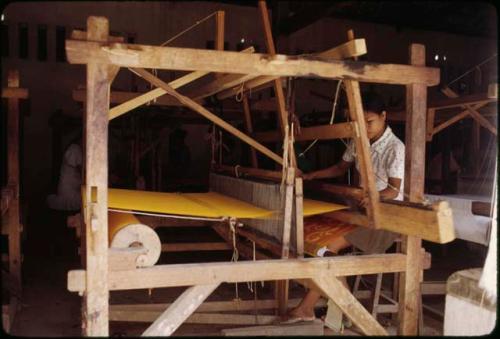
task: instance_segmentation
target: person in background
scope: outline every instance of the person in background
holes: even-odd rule
[[[47,198],[48,207],[54,210],[65,211],[76,211],[81,209],[81,194],[82,174],[81,170],[82,166],[82,139],[81,134],[78,134],[69,145],[64,153],[60,171],[57,194],[50,194]]]

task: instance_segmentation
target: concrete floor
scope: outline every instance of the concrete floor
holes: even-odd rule
[[[68,270],[80,268],[80,264],[76,249],[78,242],[73,231],[65,227],[63,216],[51,213],[40,204],[38,210],[31,210],[25,223],[24,261],[23,268],[23,299],[13,325],[11,333],[18,336],[69,337],[81,335],[80,320],[81,297],[74,293],[70,293],[66,288]],[[425,280],[445,280],[451,273],[461,269],[482,266],[484,262],[484,248],[469,245],[459,240],[445,246],[424,243],[426,250],[431,252],[433,257],[431,269],[425,272]],[[146,290],[111,292],[110,303],[160,303],[171,302],[182,292],[183,288],[156,289],[150,294]],[[231,251],[191,253],[192,254],[170,253],[161,257],[160,263],[202,262],[215,261],[230,261]],[[224,325],[184,324],[177,330],[176,335],[190,335],[215,336],[220,335],[220,330],[232,326]],[[110,327],[110,336],[139,336],[149,324],[143,323],[127,323],[111,322]],[[442,335],[443,319],[425,310],[424,315],[424,335]],[[231,300],[235,298],[235,284],[222,284],[207,300]],[[162,238],[192,241],[193,233],[188,230],[179,231],[163,230],[161,234]],[[444,312],[444,296],[424,297],[424,302]],[[257,288],[259,298],[272,298],[272,283],[266,282],[264,288]],[[199,241],[218,238],[215,234],[208,230],[196,232],[196,236]],[[243,299],[253,299],[253,295],[244,284],[239,284],[239,296]],[[305,292],[301,286],[293,285],[290,292],[291,298],[300,298]],[[357,328],[345,329],[344,335],[361,335]],[[389,333],[396,334],[395,325],[388,325]],[[339,335],[326,328],[325,335]]]

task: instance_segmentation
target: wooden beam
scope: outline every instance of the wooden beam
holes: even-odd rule
[[[1,229],[7,229],[8,237],[8,261],[9,273],[14,290],[22,291],[22,272],[21,267],[22,263],[21,246],[21,236],[20,203],[20,155],[19,151],[20,143],[20,121],[19,98],[15,97],[11,97],[7,99],[7,154],[7,187],[10,192],[10,198],[8,203],[7,216],[7,225]],[[17,70],[9,70],[7,74],[7,87],[13,89],[19,89],[20,84],[19,73]],[[20,295],[14,295],[12,292],[9,297],[9,318],[12,323],[17,309],[17,302]]]
[[[182,294],[156,321],[143,332],[142,336],[171,336],[177,328],[189,317],[218,286],[220,284],[216,283],[215,284],[199,285],[190,287],[185,291]]]
[[[72,30],[70,34],[70,38],[74,40],[92,41],[99,42],[101,41],[99,40],[92,40],[88,35],[87,31],[76,30]],[[109,35],[108,37],[108,41],[111,42],[124,42],[124,37],[122,36],[113,36]]]
[[[354,39],[328,50],[312,55],[321,59],[326,60],[332,59],[335,60],[347,59],[364,55],[368,52],[367,51],[365,39]]]
[[[366,45],[364,39],[358,39],[351,41],[349,41],[341,45],[320,53],[312,55],[314,59],[326,60],[333,59],[339,60],[346,58],[362,55],[366,53]],[[243,88],[243,92],[246,92],[250,90],[254,93],[262,89],[274,86],[273,81],[278,77],[261,76],[244,84]],[[233,88],[217,94],[217,98],[221,100],[235,95],[240,88]]]
[[[208,119],[217,125],[238,138],[272,159],[282,166],[283,159],[267,148],[246,135],[237,129],[189,98],[182,95],[176,91],[166,83],[154,76],[150,73],[142,69],[134,69],[134,72],[138,73],[142,77],[156,86],[161,88],[174,97],[186,106]]]
[[[235,299],[230,301],[206,301],[199,306],[196,311],[199,312],[223,312],[232,311],[234,312],[249,311],[256,309],[260,310],[269,309],[273,309],[277,307],[276,299],[254,300],[247,300]],[[155,320],[164,310],[171,306],[171,303],[152,303],[147,304],[118,304],[110,305],[110,313],[117,312],[129,313],[142,312],[156,312],[156,317],[151,322]],[[300,303],[301,299],[290,299],[290,306],[295,307]],[[326,306],[326,302],[320,302],[315,307],[322,307]]]
[[[109,273],[109,290],[123,290],[197,285],[219,283],[225,282],[230,283],[248,281],[260,281],[294,279],[306,279],[315,276],[318,271],[325,271],[331,276],[344,276],[396,272],[402,272],[406,266],[406,255],[398,254],[387,254],[317,258],[278,260],[265,260],[213,263],[180,264],[158,265],[151,267],[125,271],[115,271]],[[86,270],[73,270],[68,272],[68,290],[74,292],[84,291],[86,287]]]
[[[318,319],[312,322],[302,322],[286,325],[279,325],[261,326],[238,328],[224,329],[221,331],[223,336],[293,336],[291,337],[300,336],[324,336],[324,323]]]
[[[345,83],[349,108],[349,112],[351,119],[357,126],[355,127],[354,140],[358,163],[361,182],[365,195],[369,200],[366,208],[366,212],[370,222],[370,227],[379,228],[380,213],[379,208],[379,195],[375,185],[375,179],[371,157],[369,140],[368,140],[363,108],[362,105],[360,89],[358,81],[348,80],[343,82]]]
[[[180,103],[172,97],[159,98],[167,93],[162,88],[157,88],[146,93],[137,96],[121,104],[110,109],[109,118],[111,120],[130,111],[131,110],[156,99],[158,100],[157,104],[172,106],[180,106]],[[170,82],[169,84],[173,89],[178,88],[190,83],[208,74],[209,72],[195,71]]]
[[[427,88],[421,84],[407,85],[406,92],[406,108],[407,116],[406,120],[405,157],[405,178],[404,191],[410,202],[419,202],[423,200],[424,194],[425,162],[426,132]],[[417,335],[418,329],[419,306],[421,301],[420,286],[422,275],[421,244],[421,238],[412,236],[403,238],[402,245],[402,252],[406,254],[408,259],[406,271],[400,275],[399,292],[399,316],[398,335]],[[425,46],[418,44],[410,44],[410,64],[420,67],[425,67]]]
[[[469,105],[482,103],[487,101],[487,103],[496,101],[498,99],[492,98],[488,98],[487,93],[473,94],[459,97],[456,93],[452,92],[457,96],[449,97],[450,98],[434,102],[429,104],[428,108],[441,109],[457,107],[461,107],[468,104]],[[452,90],[446,87],[444,90],[445,95],[449,95],[447,93]]]
[[[338,279],[324,273],[322,273],[312,279],[318,286],[342,311],[365,335],[388,335],[388,333],[359,302],[350,292]]]
[[[279,78],[273,80],[275,96],[278,110],[279,117],[278,121],[281,134],[283,137],[285,134],[285,129],[288,124],[288,116],[283,89],[281,82]],[[264,32],[265,41],[268,53],[271,57],[276,55],[276,50],[274,44],[270,22],[269,18],[269,14],[267,8],[265,0],[259,0],[258,4],[261,20]]]
[[[309,127],[301,127],[300,134],[295,135],[295,141],[306,141],[318,139],[319,140],[328,140],[340,138],[352,138],[354,134],[353,128],[354,124],[351,122],[345,122],[343,123],[338,123],[330,125],[324,125]],[[274,142],[279,141],[282,139],[275,130],[268,132],[264,132],[256,133],[255,136],[256,140],[263,142]]]
[[[493,98],[497,99],[498,97],[498,83],[492,83],[488,85],[488,87],[487,94],[488,98]]]
[[[176,252],[197,251],[212,251],[227,250],[231,250],[232,248],[230,245],[224,242],[198,242],[193,243],[174,243],[162,244],[162,252]]]
[[[243,91],[243,94],[247,94],[250,90],[255,93],[261,90],[269,88],[275,86],[273,81],[278,77],[268,76],[259,76],[242,84],[242,85],[238,86],[222,91],[216,95],[217,99],[222,100],[234,96],[239,93]],[[272,109],[275,110],[276,106]]]
[[[91,61],[87,65],[87,101],[85,146],[86,192],[85,220],[86,228],[86,265],[87,270],[85,304],[83,309],[84,335],[89,336],[108,336],[109,332],[108,321],[108,301],[109,297],[108,280],[108,224],[107,220],[108,212],[108,123],[109,95],[110,89],[108,78],[108,65]],[[107,18],[91,16],[87,21],[87,34],[89,40],[106,42],[108,38],[109,27]],[[92,191],[97,192],[93,199]]]
[[[433,242],[443,244],[448,243],[455,240],[455,235],[452,216],[452,211],[447,202],[441,201],[433,205],[432,208],[427,208],[407,206],[393,202],[380,202],[380,228],[397,233],[410,236],[415,236]],[[368,219],[363,215],[359,213],[347,211],[336,211],[324,215],[343,222],[368,227]]]
[[[232,166],[222,165],[216,165],[213,169],[217,172],[222,172],[230,174],[234,176],[237,171],[238,175],[243,174],[260,178],[276,181],[281,181],[282,177],[282,172],[280,171],[267,170],[258,168],[251,168],[238,166],[237,168]]]
[[[475,109],[470,105],[465,105],[468,109],[469,114],[482,126],[487,129],[492,133],[497,136],[497,128],[489,121],[485,118]]]
[[[220,11],[216,11],[215,22],[215,30],[214,49],[217,50],[222,51],[224,50],[225,36],[225,13],[226,12],[218,10]],[[221,77],[223,75],[219,73],[214,74],[214,75],[216,79]]]
[[[165,69],[191,71],[195,70],[213,72],[264,75],[279,77],[298,77],[340,79],[349,79],[357,81],[404,85],[416,83],[432,86],[439,84],[439,70],[435,68],[393,64],[385,64],[351,61],[332,61],[310,60],[303,58],[278,54],[274,56],[256,53],[248,54],[229,51],[221,51],[171,47],[160,47],[134,44],[112,43],[101,43],[86,41],[66,40],[66,50],[69,63],[74,64],[85,64],[91,62],[113,64],[124,67]]]
[[[163,96],[159,90],[159,88],[146,93],[119,91],[114,91],[110,92],[110,104],[126,104],[128,107],[128,101],[132,101],[130,107],[131,110],[141,105],[151,101],[152,105],[165,106],[169,107],[172,106],[183,106],[176,99],[169,96]],[[86,102],[86,89],[76,89],[78,90],[73,90],[72,95],[73,100],[80,102]],[[114,111],[113,115],[118,116],[127,112],[128,112],[124,107]],[[110,108],[110,111],[120,106],[121,105]]]
[[[26,99],[29,97],[29,93],[28,89],[15,87],[4,87],[6,88],[2,88],[2,98],[11,98],[22,99]]]
[[[303,203],[303,182],[302,178],[295,178],[295,205],[296,219],[295,217],[296,223],[296,250],[298,258],[304,258],[304,226]]]
[[[248,99],[247,95],[243,95],[242,101],[243,105],[244,118],[246,130],[247,134],[252,136],[253,134],[253,129],[251,115]],[[254,148],[250,147],[250,156],[251,164],[253,168],[258,168],[257,155]]]

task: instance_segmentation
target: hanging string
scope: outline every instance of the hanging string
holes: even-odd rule
[[[236,220],[234,218],[230,218],[229,221],[229,225],[232,235],[233,253],[231,258],[231,262],[237,262],[239,257],[239,253],[236,244],[236,232],[235,228],[236,224]],[[235,282],[235,300],[240,300],[238,290],[238,282]]]
[[[330,118],[329,125],[332,125],[335,117],[336,108],[338,99],[339,91],[341,87],[342,81],[340,79],[337,85],[334,99],[332,107],[331,117]],[[318,139],[315,139],[303,152],[299,154],[299,157],[304,157],[305,153],[307,152],[317,143]]]
[[[491,60],[497,56],[497,53],[494,54],[482,62],[473,67],[455,79],[447,83],[449,84],[445,85],[448,86],[462,78],[468,74],[472,72],[477,68],[481,66]]]
[[[243,82],[240,87],[235,96],[235,100],[238,102],[242,102],[244,93],[244,88],[245,82]]]

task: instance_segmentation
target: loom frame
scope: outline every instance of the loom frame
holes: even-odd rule
[[[110,41],[107,18],[89,16],[85,40],[67,40],[66,47],[69,63],[87,64],[86,127],[85,131],[86,141],[85,170],[88,204],[84,209],[86,244],[86,270],[73,270],[68,272],[68,289],[83,294],[83,322],[84,336],[109,336],[109,308],[108,299],[110,290],[192,285],[144,334],[171,334],[220,283],[255,280],[269,280],[308,279],[339,304],[341,308],[365,334],[388,334],[385,330],[333,276],[338,276],[388,272],[401,272],[400,307],[400,322],[398,333],[404,335],[416,335],[420,293],[419,286],[422,274],[421,239],[410,235],[403,241],[403,253],[343,258],[325,258],[274,260],[253,262],[158,265],[152,268],[116,271],[111,270],[108,263],[107,224],[107,132],[110,84],[119,67],[184,69],[185,65],[171,62],[165,57],[173,52],[180,53],[190,69],[243,74],[255,72],[263,76],[311,76],[347,79],[353,83],[360,81],[403,84],[407,86],[407,144],[405,192],[410,195],[410,201],[418,201],[423,194],[423,179],[424,175],[426,86],[438,84],[440,71],[425,67],[425,47],[414,43],[410,47],[411,66],[385,65],[370,65],[360,62],[331,61],[327,63],[280,56],[253,55],[237,55],[233,52],[209,51],[123,44]],[[213,57],[208,65],[195,60],[204,57]],[[90,190],[97,190],[97,199],[91,200]],[[118,57],[110,57],[114,51],[126,53]],[[408,74],[396,73],[405,69]],[[187,312],[175,312],[188,308]]]

